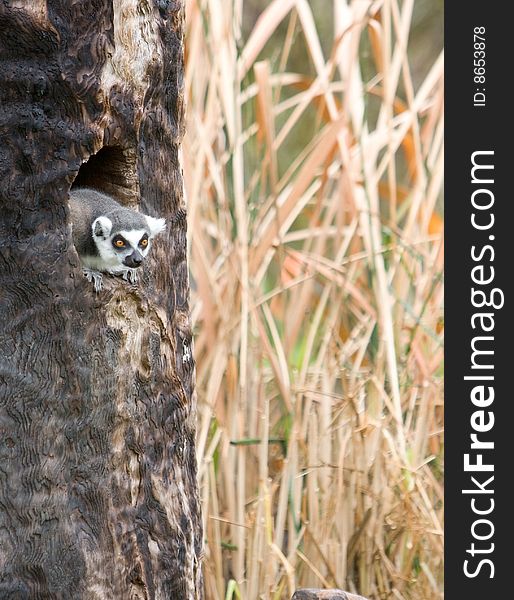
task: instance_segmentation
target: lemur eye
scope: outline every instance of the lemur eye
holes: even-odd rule
[[[147,238],[143,238],[140,242],[140,245],[144,247],[146,247],[148,244],[148,240]]]
[[[121,248],[125,247],[125,243],[123,239],[119,238],[115,240],[114,241],[114,245],[117,247]]]

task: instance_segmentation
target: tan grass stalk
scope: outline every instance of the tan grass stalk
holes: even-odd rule
[[[188,105],[188,126],[184,144],[184,179],[189,205],[188,242],[191,248],[192,298],[199,407],[197,444],[206,541],[205,587],[207,599],[289,599],[297,586],[339,586],[371,598],[442,599],[442,475],[443,245],[440,207],[443,172],[443,55],[434,53],[419,85],[409,54],[412,18],[419,0],[334,0],[318,15],[309,0],[271,0],[251,24],[252,0],[188,0],[185,91]]]

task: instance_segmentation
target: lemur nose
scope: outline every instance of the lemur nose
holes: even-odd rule
[[[139,253],[137,252],[133,252],[132,254],[126,257],[123,261],[125,265],[131,268],[135,268],[140,266],[143,260],[143,256]]]

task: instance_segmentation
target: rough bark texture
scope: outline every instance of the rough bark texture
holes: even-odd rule
[[[201,599],[200,559],[202,539],[195,456],[194,362],[191,355],[185,214],[178,149],[183,132],[183,0],[0,0],[0,599]],[[97,295],[83,277],[72,241],[67,197],[72,182],[109,192],[124,204],[167,219],[168,231],[155,242],[139,283],[133,286],[118,278],[104,276],[104,290]]]
[[[316,589],[300,589],[295,592],[291,600],[367,600],[361,596],[356,595],[337,589],[326,590]]]

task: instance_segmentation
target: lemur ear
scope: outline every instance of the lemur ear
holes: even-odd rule
[[[150,231],[150,237],[154,237],[165,230],[166,222],[164,218],[154,218],[150,216],[146,216],[146,217]]]
[[[107,239],[111,233],[112,227],[112,221],[108,218],[104,216],[100,216],[93,222],[92,227],[92,232],[95,237],[102,237],[103,239]]]

